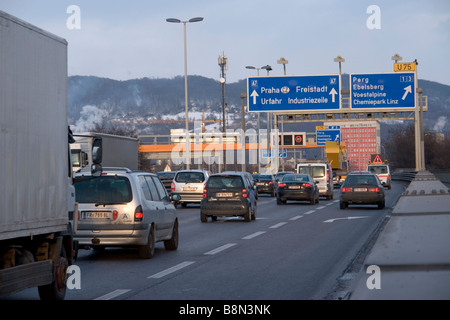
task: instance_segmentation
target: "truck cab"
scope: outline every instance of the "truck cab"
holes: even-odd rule
[[[385,164],[369,164],[366,171],[368,171],[372,173],[377,175],[383,186],[389,188],[387,189],[391,189],[391,177],[389,165]]]

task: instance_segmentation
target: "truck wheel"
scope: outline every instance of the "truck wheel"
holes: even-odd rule
[[[174,226],[172,232],[172,236],[170,240],[168,240],[164,241],[164,245],[166,250],[177,250],[178,244],[178,238],[179,240],[178,233],[178,220],[175,220]]]
[[[53,282],[50,284],[38,287],[39,296],[41,300],[64,300],[65,295],[66,291],[67,269],[69,265],[64,246],[61,246],[61,252],[56,264],[54,268]]]
[[[141,246],[138,248],[139,252],[138,253],[140,258],[145,259],[149,259],[153,258],[155,251],[155,237],[154,224],[152,224],[149,232],[148,239],[148,243],[145,245]]]

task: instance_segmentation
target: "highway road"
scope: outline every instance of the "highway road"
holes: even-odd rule
[[[339,283],[358,255],[368,250],[371,237],[383,223],[407,185],[402,182],[394,182],[391,190],[386,190],[386,209],[380,210],[375,206],[351,206],[345,210],[339,209],[339,190],[335,189],[334,200],[321,198],[319,204],[311,205],[305,202],[289,202],[284,205],[277,205],[275,198],[261,194],[258,201],[257,217],[255,221],[245,222],[240,218],[220,218],[214,222],[200,223],[199,205],[190,205],[186,208],[177,208],[180,230],[180,243],[177,251],[166,251],[162,243],[158,243],[155,257],[150,260],[139,259],[135,250],[114,248],[102,251],[80,250],[76,265],[80,267],[81,289],[67,290],[66,300],[298,300],[316,300],[345,298],[345,289]],[[30,300],[39,300],[36,287],[1,299]]]

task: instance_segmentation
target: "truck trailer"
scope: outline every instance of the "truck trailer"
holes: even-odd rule
[[[32,287],[38,287],[40,299],[65,299],[67,270],[74,260],[77,245],[73,240],[73,228],[72,219],[76,210],[75,197],[75,190],[72,184],[72,169],[70,156],[69,141],[73,141],[68,125],[67,66],[67,41],[6,13],[0,10],[0,296],[8,295]]]
[[[138,152],[139,142],[138,138],[93,132],[83,132],[81,133],[74,133],[75,142],[70,147],[74,173],[79,170],[90,170],[92,163],[92,148],[94,139],[102,138],[102,167],[126,167],[132,170],[138,170],[139,158]]]

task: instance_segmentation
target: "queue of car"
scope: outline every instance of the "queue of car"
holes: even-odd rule
[[[139,171],[133,171],[126,168],[104,168],[100,177],[84,172],[77,173],[73,180],[76,191],[76,200],[79,205],[78,232],[75,237],[81,249],[86,248],[102,249],[106,247],[135,247],[141,258],[152,258],[155,252],[155,243],[161,241],[167,250],[176,250],[178,246],[178,219],[176,207],[179,203],[184,207],[191,203],[200,205],[200,222],[207,222],[210,217],[213,222],[219,217],[243,217],[244,221],[249,222],[256,219],[258,194],[266,193],[276,198],[276,204],[281,205],[289,201],[305,201],[312,205],[317,204],[321,195],[328,199],[333,199],[333,186],[331,166],[327,164],[312,163],[298,165],[297,172],[288,171],[280,172],[275,176],[271,174],[251,174],[247,172],[229,171],[213,174],[206,170],[182,170],[155,174]],[[390,176],[383,181],[372,171],[349,172],[340,189],[340,209],[346,209],[350,205],[376,205],[380,210],[385,207],[385,187],[391,189]],[[379,173],[385,176],[389,169],[384,169]]]

